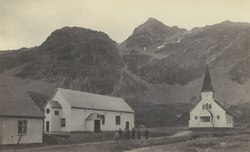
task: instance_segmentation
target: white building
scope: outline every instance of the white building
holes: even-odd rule
[[[51,99],[45,106],[45,123],[44,132],[60,132],[83,131],[94,132],[105,131],[109,131],[121,129],[128,128],[130,129],[134,127],[134,110],[121,98],[107,96],[77,91],[70,90],[66,89],[58,88],[55,92]]]
[[[19,144],[28,143],[42,143],[43,129],[43,122],[44,116],[41,111],[37,106],[32,100],[26,92],[18,90],[11,89],[10,91],[8,87],[0,87],[0,144],[17,144],[19,140]]]
[[[207,66],[205,75],[202,88],[201,95],[201,101],[191,110],[190,115],[189,124],[189,128],[232,128],[233,126],[233,118],[231,114],[217,101],[214,98],[214,90],[212,84],[208,66]]]

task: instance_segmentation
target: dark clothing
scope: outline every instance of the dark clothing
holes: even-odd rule
[[[135,136],[136,132],[134,128],[133,128],[131,132],[132,139],[135,139]]]
[[[130,137],[130,130],[128,128],[127,133],[127,138],[129,141]]]
[[[137,132],[137,139],[141,139],[141,133],[139,129]]]
[[[146,129],[144,135],[145,133],[145,139],[147,140],[149,135],[149,131],[147,130]]]
[[[123,139],[122,138],[123,132],[120,128],[118,132],[119,134],[119,140]]]

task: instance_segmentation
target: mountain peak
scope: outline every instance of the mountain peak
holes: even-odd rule
[[[150,16],[144,24],[147,23],[159,23],[163,24],[163,23],[156,19],[151,17]]]

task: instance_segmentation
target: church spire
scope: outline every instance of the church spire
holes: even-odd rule
[[[202,90],[200,91],[204,92],[211,91],[213,92],[214,90],[212,84],[211,77],[210,76],[208,64],[207,65],[205,75],[203,83]]]

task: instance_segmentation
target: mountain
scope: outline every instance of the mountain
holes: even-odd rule
[[[143,52],[132,52],[122,55],[131,72],[156,88],[160,88],[165,94],[165,99],[174,102],[195,102],[199,97],[206,64],[208,63],[212,74],[212,80],[215,87],[216,95],[217,100],[231,104],[249,102],[250,76],[250,70],[248,66],[250,53],[249,47],[250,41],[249,37],[250,27],[250,23],[237,23],[226,21],[221,23],[200,28],[195,28],[190,31],[186,32],[179,36],[179,41],[165,43],[163,47],[154,49],[151,54],[146,54]]]
[[[10,90],[24,90],[41,107],[52,94],[55,88],[59,87],[108,95],[122,97],[137,111],[136,118],[137,121],[147,123],[151,126],[169,126],[177,124],[182,125],[188,118],[188,112],[200,98],[200,92],[206,65],[208,62],[216,100],[229,106],[233,105],[237,107],[231,106],[232,110],[239,111],[237,106],[249,102],[250,97],[249,93],[250,87],[250,70],[249,66],[250,60],[250,41],[249,37],[250,33],[250,23],[239,23],[227,21],[217,24],[193,29],[189,31],[176,27],[170,27],[153,18],[149,18],[145,23],[137,27],[131,36],[119,45],[115,42],[105,33],[78,27],[65,27],[54,31],[40,46],[32,48],[24,48],[17,50],[0,52],[0,86]],[[243,115],[238,118],[245,118]],[[172,120],[167,122],[164,120]]]
[[[55,88],[59,87],[95,93],[100,94],[104,94],[129,98],[136,98],[141,95],[146,88],[145,84],[135,79],[131,73],[127,70],[117,47],[117,44],[105,33],[77,27],[65,27],[52,32],[51,34],[40,46],[32,48],[25,48],[18,50],[0,52],[0,78],[4,87],[17,90],[25,90],[42,108],[42,104],[52,95]]]
[[[127,53],[139,51],[140,52],[149,52],[154,50],[158,47],[160,47],[166,43],[170,41],[173,41],[178,40],[178,36],[185,32],[187,30],[183,29],[176,27],[178,26],[170,27],[164,24],[156,19],[152,18],[148,18],[146,22],[141,25],[140,25],[134,30],[132,35],[120,45],[122,53]]]

